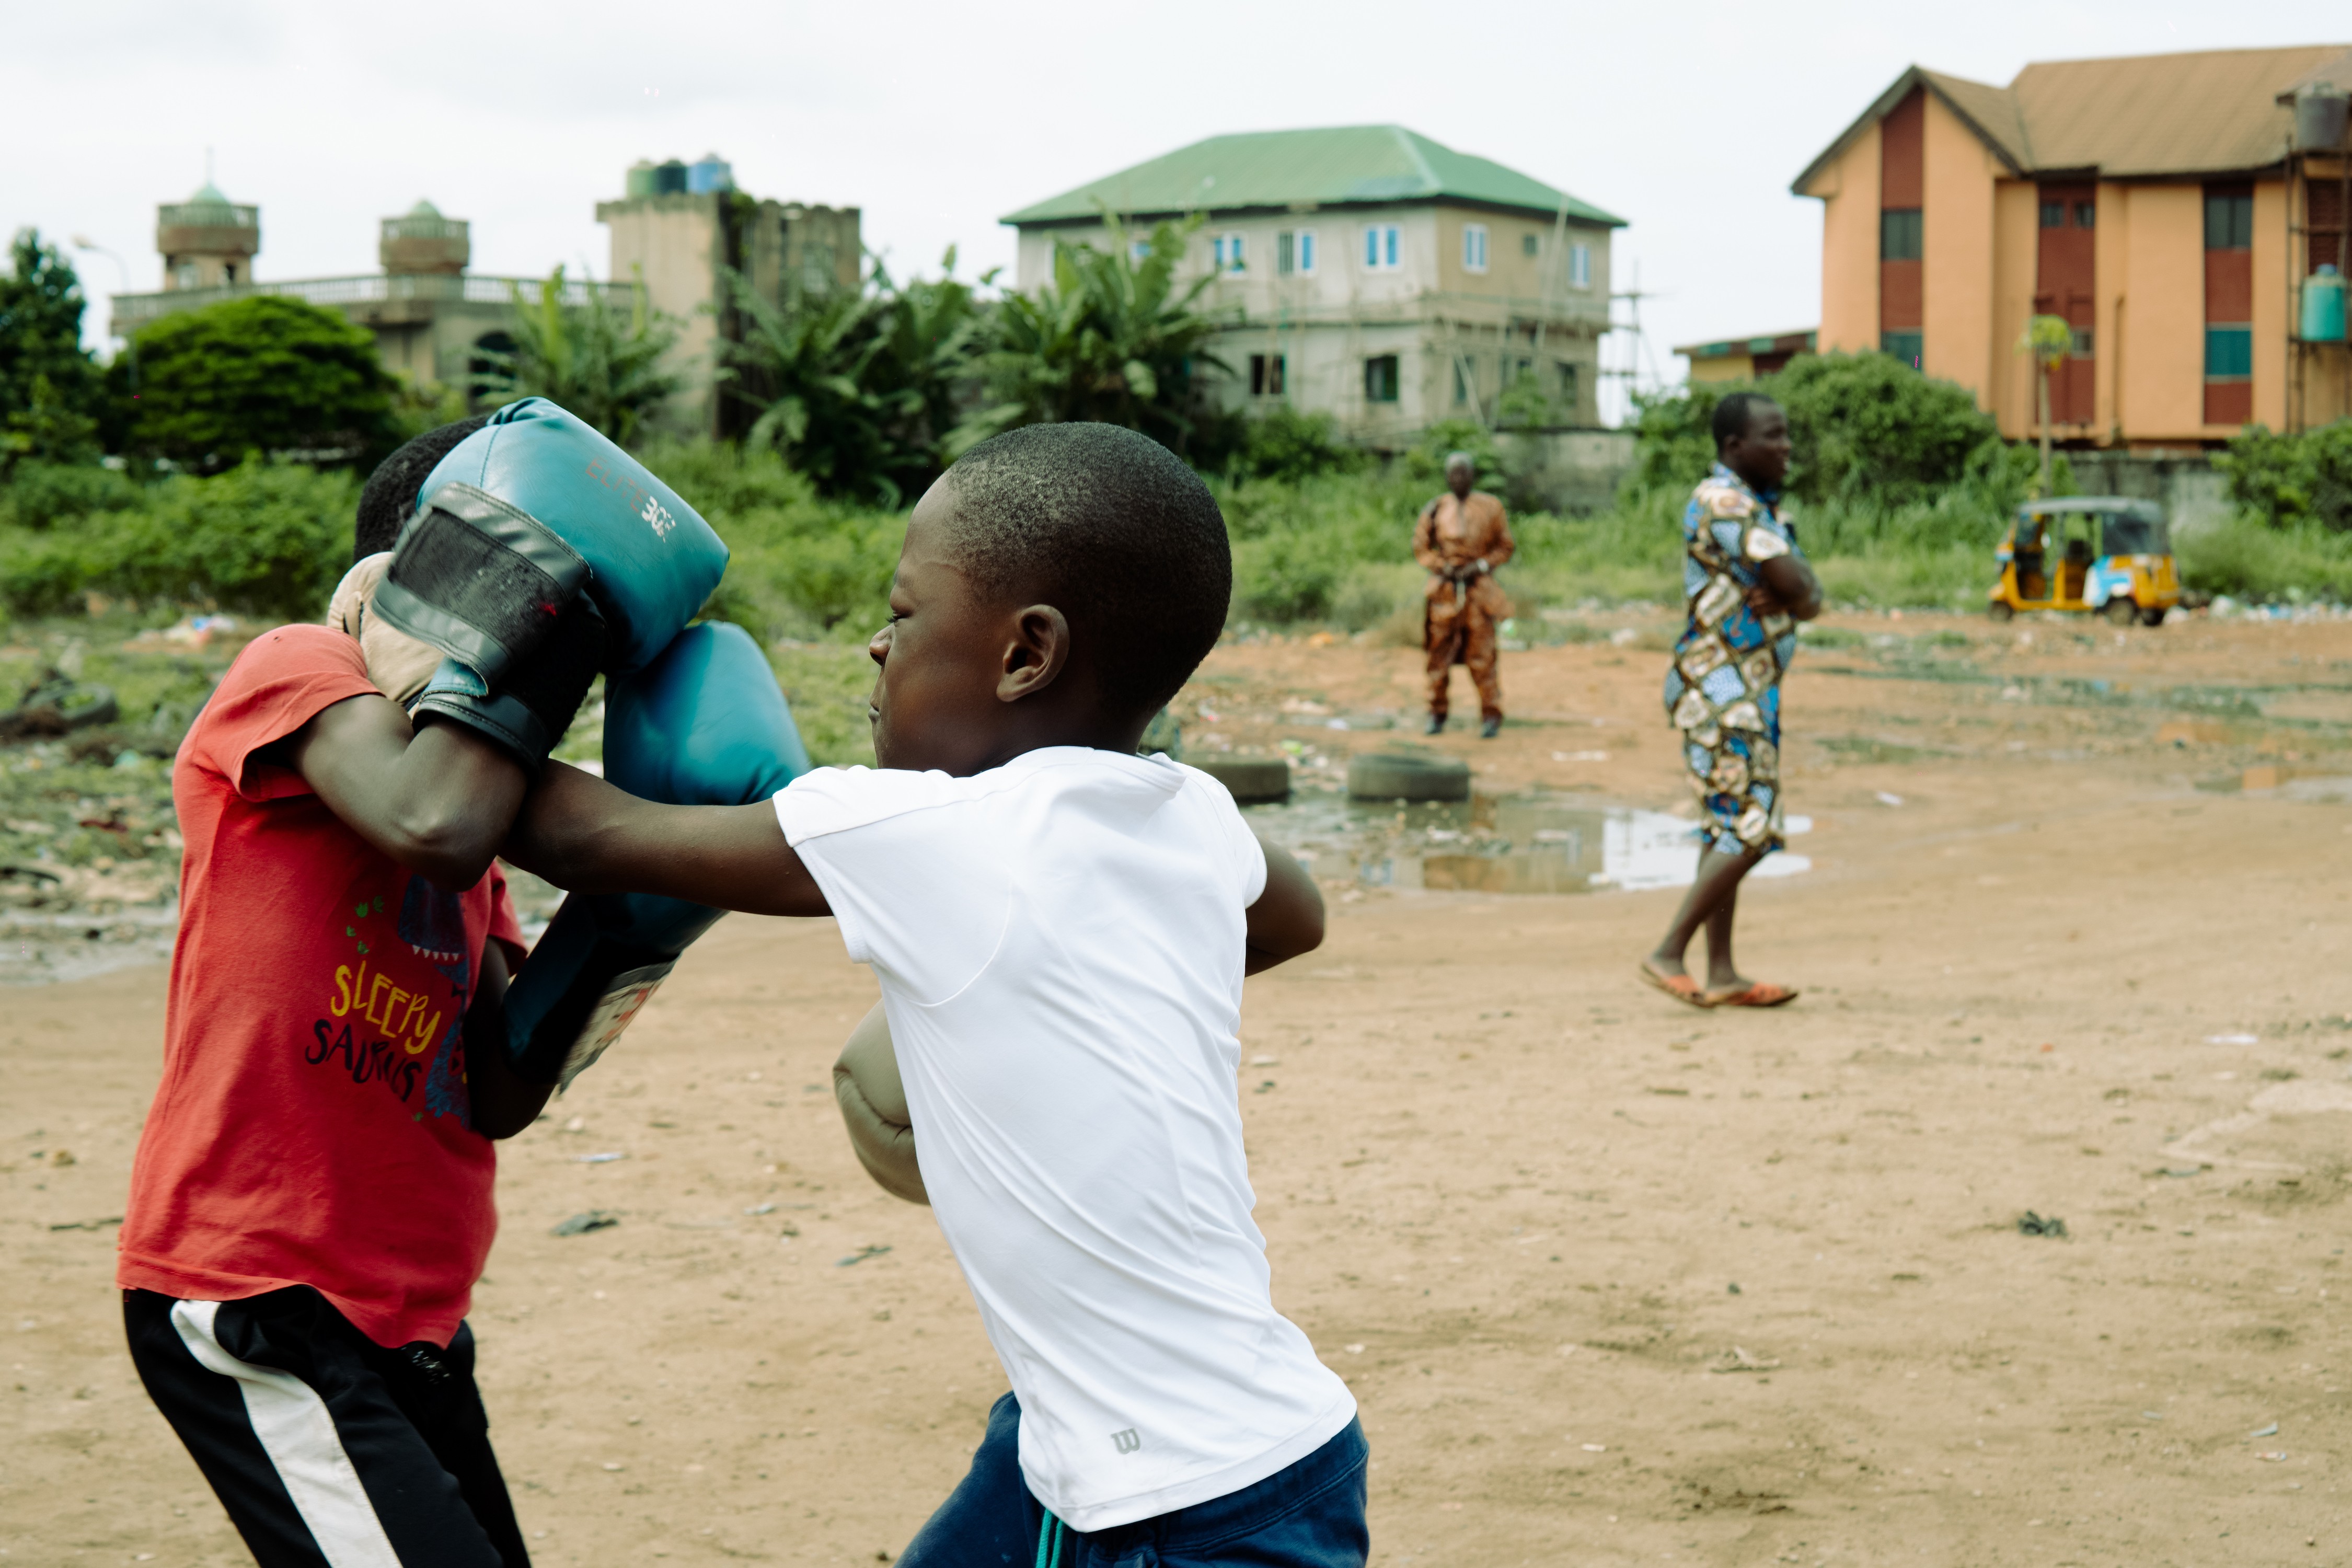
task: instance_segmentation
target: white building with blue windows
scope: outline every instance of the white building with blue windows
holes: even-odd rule
[[[1556,428],[1598,426],[1599,339],[1609,328],[1610,236],[1625,221],[1531,177],[1393,125],[1243,133],[1211,138],[1041,202],[1003,219],[1019,230],[1017,287],[1031,291],[1051,279],[1054,241],[1108,243],[1107,213],[1142,240],[1160,220],[1203,215],[1185,258],[1186,277],[1215,274],[1202,306],[1231,321],[1213,350],[1235,373],[1220,393],[1229,404],[1262,408],[1276,399],[1334,415],[1346,434],[1373,446],[1400,445],[1438,420],[1459,416],[1494,424],[1504,392],[1518,385],[1542,392]]]

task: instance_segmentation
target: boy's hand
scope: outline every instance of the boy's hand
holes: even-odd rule
[[[920,1173],[909,1112],[883,1006],[877,1003],[853,1030],[833,1068],[836,1095],[854,1151],[869,1175],[886,1191],[906,1201],[928,1205],[928,1195]]]
[[[572,892],[649,892],[722,909],[759,914],[813,916],[831,913],[819,887],[785,839],[771,800],[737,806],[673,806],[646,802],[577,769],[551,761],[528,798],[501,852],[509,861]]]
[[[1258,837],[1267,870],[1265,890],[1246,912],[1245,973],[1254,974],[1317,949],[1324,937],[1324,903],[1319,890],[1309,873],[1293,854]]]
[[[383,696],[370,693],[333,703],[268,751],[269,759],[297,770],[338,819],[373,847],[446,889],[463,891],[480,880],[515,817],[527,781],[519,763],[471,731],[433,725],[417,733],[398,707]]]

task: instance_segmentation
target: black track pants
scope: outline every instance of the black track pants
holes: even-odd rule
[[[123,1291],[131,1354],[151,1395],[189,1449],[262,1568],[528,1568],[527,1552],[487,1433],[487,1418],[473,1375],[474,1340],[463,1325],[446,1352],[424,1342],[394,1350],[373,1344],[314,1290],[298,1287],[230,1302],[185,1301],[136,1289]]]

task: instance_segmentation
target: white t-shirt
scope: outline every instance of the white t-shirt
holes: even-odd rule
[[[851,957],[877,972],[906,1090],[924,1185],[1022,1407],[1019,1458],[1030,1491],[1073,1530],[1098,1531],[1223,1496],[1276,1473],[1344,1430],[1356,1408],[1348,1388],[1271,1303],[1264,1237],[1254,1224],[1237,1092],[1245,910],[1265,889],[1265,861],[1224,787],[1172,761],[1056,746],[977,775],[826,767],[801,776],[774,798],[782,829],[828,899]]]

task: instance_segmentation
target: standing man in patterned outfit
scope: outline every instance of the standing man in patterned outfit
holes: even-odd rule
[[[1497,624],[1512,613],[1508,601],[1491,574],[1513,557],[1516,547],[1503,506],[1495,495],[1473,489],[1476,465],[1468,453],[1456,451],[1446,458],[1445,473],[1448,490],[1422,509],[1413,535],[1415,558],[1432,574],[1425,597],[1424,624],[1429,708],[1428,734],[1443,732],[1448,716],[1450,669],[1456,663],[1466,665],[1480,697],[1483,738],[1495,739],[1503,721],[1497,666]]]
[[[1783,848],[1779,683],[1797,647],[1797,623],[1816,617],[1823,607],[1820,584],[1796,544],[1794,526],[1774,510],[1790,461],[1791,443],[1786,412],[1763,394],[1742,392],[1725,396],[1712,416],[1718,460],[1695,490],[1683,520],[1688,624],[1666,676],[1664,698],[1700,809],[1704,844],[1694,885],[1661,943],[1639,966],[1644,982],[1696,1007],[1776,1006],[1795,999],[1793,989],[1741,977],[1732,961],[1732,931],[1738,884],[1768,853]],[[1686,947],[1703,925],[1707,934],[1708,973],[1704,986],[1685,967]]]

